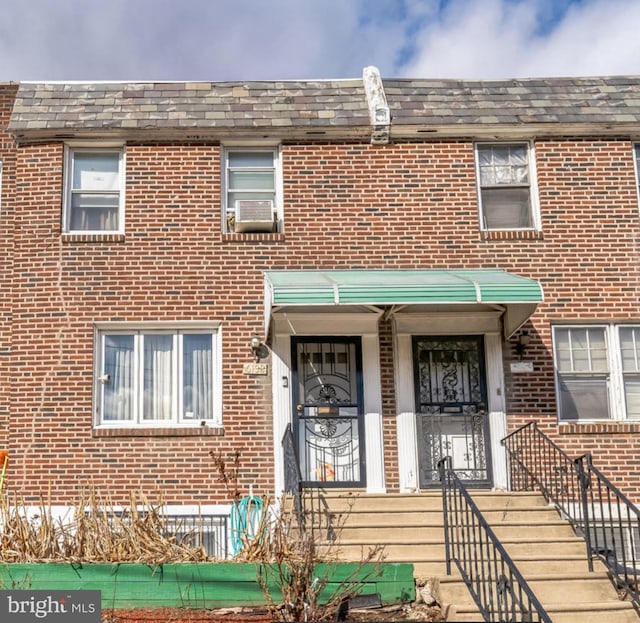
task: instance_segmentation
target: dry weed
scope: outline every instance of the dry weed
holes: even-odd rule
[[[145,496],[131,494],[128,507],[115,507],[108,498],[99,497],[94,490],[82,491],[73,511],[68,519],[54,516],[51,511],[51,493],[42,499],[35,511],[21,500],[4,496],[0,500],[0,561],[11,563],[50,562],[84,562],[103,563],[132,562],[153,565],[180,562],[200,562],[208,559],[204,549],[190,544],[189,533],[179,539],[168,530],[162,510],[163,502],[153,503]]]

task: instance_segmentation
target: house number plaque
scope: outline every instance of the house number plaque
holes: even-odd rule
[[[251,375],[268,375],[268,363],[261,363],[253,362],[251,363],[244,363],[243,370],[244,374]]]

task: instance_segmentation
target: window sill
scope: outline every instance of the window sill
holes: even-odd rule
[[[94,428],[92,432],[92,437],[178,437],[201,436],[224,436],[224,428],[221,426],[206,426],[190,427],[155,427],[141,428],[110,427]]]
[[[125,234],[111,232],[109,233],[90,233],[86,234],[78,233],[62,233],[62,243],[80,243],[103,242],[125,242]]]
[[[544,238],[542,230],[481,230],[480,235],[482,240],[541,240]]]
[[[280,242],[285,240],[285,237],[283,233],[271,233],[266,232],[262,233],[222,233],[222,242]]]
[[[588,435],[611,434],[633,434],[640,433],[640,421],[604,421],[600,422],[559,422],[559,433],[565,435],[577,434]]]

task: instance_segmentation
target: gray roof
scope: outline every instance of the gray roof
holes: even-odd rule
[[[473,80],[384,80],[384,87],[394,124],[403,125],[425,124],[431,126],[454,123],[459,124],[580,123],[640,123],[640,77],[520,79],[483,81]]]
[[[253,82],[99,83],[52,83],[20,85],[8,129],[18,135],[62,133],[89,131],[134,133],[144,131],[169,132],[178,130],[183,134],[217,131],[228,134],[230,130],[250,132],[254,136],[261,133],[271,134],[293,130],[313,131],[329,127],[361,127],[364,135],[368,134],[369,114],[361,80],[339,81]]]
[[[372,132],[367,96],[362,79],[319,81],[80,83],[20,84],[8,129],[23,140],[46,137],[113,136],[180,137],[190,139],[246,135],[253,137],[321,137],[368,138]],[[613,77],[494,80],[382,79],[383,92],[391,117],[390,138],[420,136],[424,134],[480,136],[498,132],[505,134],[638,134],[640,130],[640,77]]]

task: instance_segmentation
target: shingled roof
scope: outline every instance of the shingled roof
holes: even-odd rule
[[[463,126],[484,125],[515,126],[525,124],[552,126],[617,126],[624,125],[637,128],[640,121],[640,76],[634,77],[561,78],[477,81],[465,80],[384,80],[384,86],[392,117],[392,127],[424,126],[427,131],[442,126],[458,125]]]
[[[135,134],[141,132],[168,133],[179,130],[182,135],[219,134],[246,132],[252,136],[321,131],[334,127],[360,129],[360,135],[369,134],[369,113],[361,79],[343,81],[241,82],[66,83],[20,84],[8,129],[18,136],[72,134],[85,132],[107,134]]]
[[[312,81],[96,83],[25,83],[20,85],[8,129],[22,140],[50,137],[65,138],[77,136],[163,136],[188,139],[246,135],[252,137],[319,137],[367,138],[372,135],[371,91],[363,79]],[[391,119],[388,135],[392,138],[419,136],[424,134],[478,136],[497,134],[607,134],[616,133],[640,135],[640,77],[598,77],[497,80],[436,80],[384,79],[379,85],[378,101],[385,99]]]

